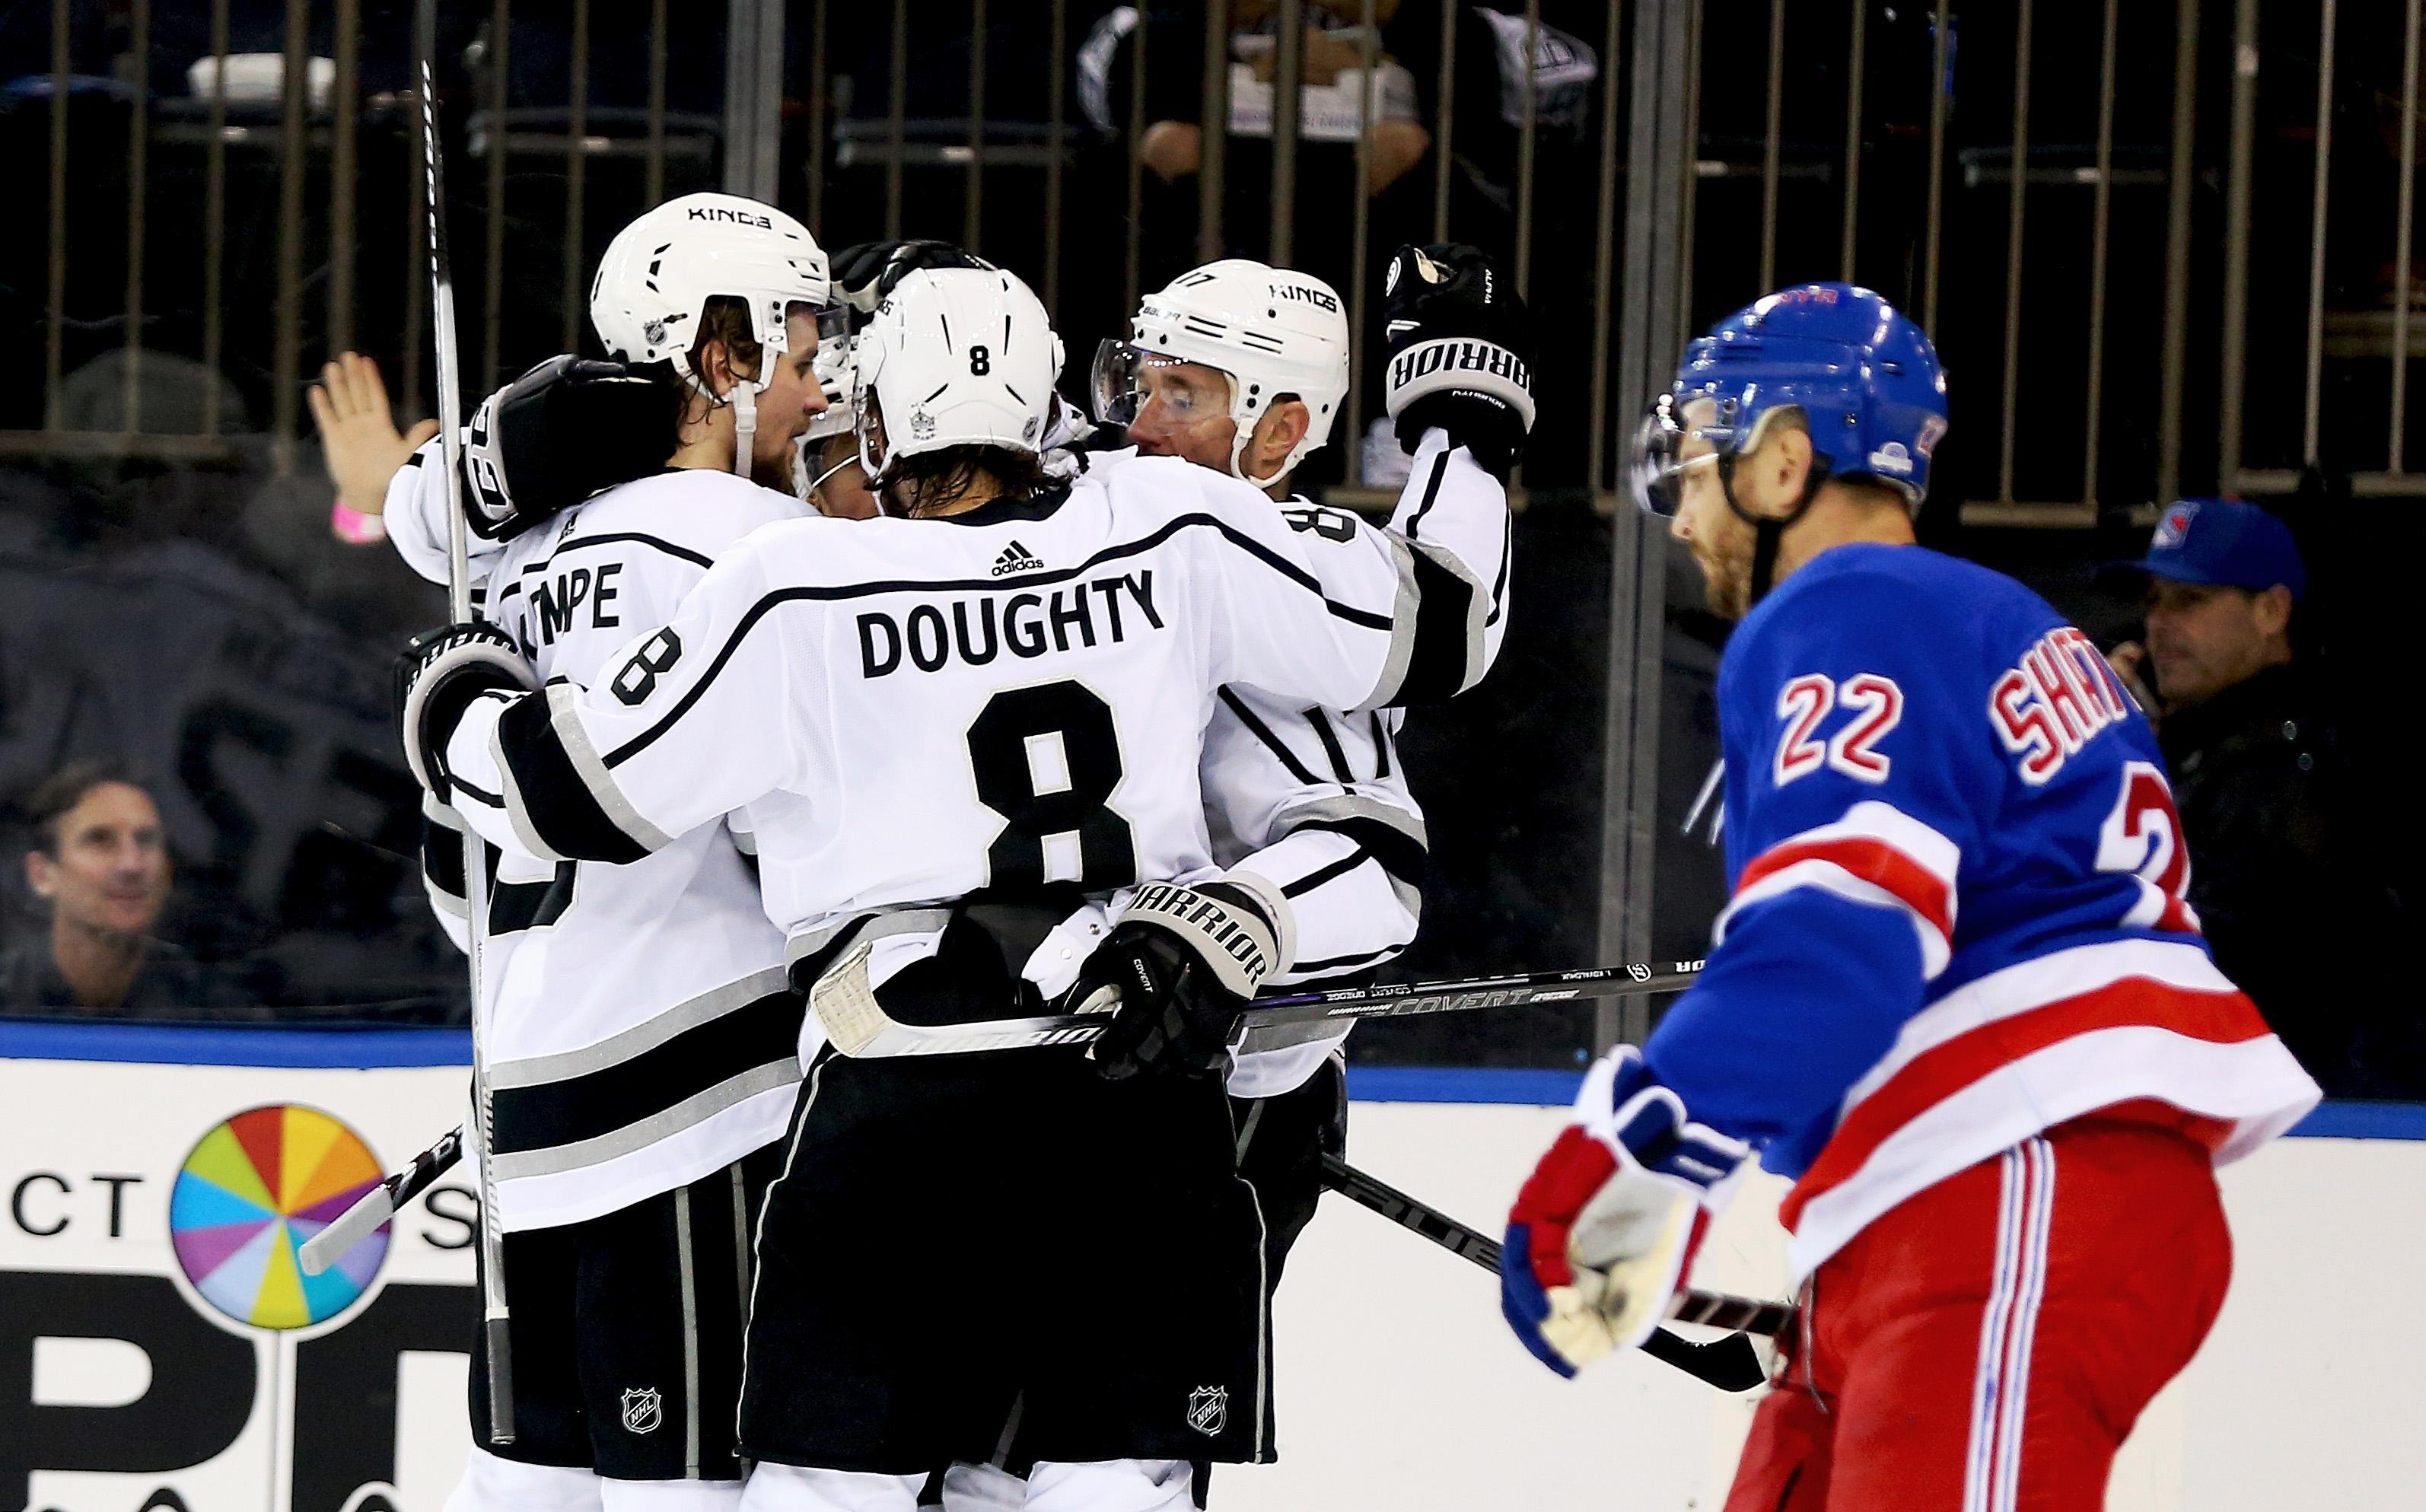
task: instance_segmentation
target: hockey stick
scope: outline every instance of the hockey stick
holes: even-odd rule
[[[466,522],[461,501],[461,396],[440,137],[435,114],[436,0],[416,0],[414,21],[426,177],[429,253],[433,295],[434,351],[448,538],[450,619],[459,624],[473,619]],[[478,836],[467,827],[463,833],[463,865],[469,911],[466,937],[473,1057],[473,1092],[477,1146],[475,1152],[479,1195],[478,1237],[492,1442],[502,1446],[514,1442],[508,1302],[502,1264],[502,1236],[489,1150],[493,1141],[493,1104],[482,1025],[482,918],[488,894],[485,850]]]
[[[1318,1021],[1472,1010],[1677,991],[1690,983],[1703,963],[1697,960],[1376,986],[1261,997],[1251,1003],[1240,1022],[1246,1030]],[[936,1054],[958,1054],[1089,1042],[1101,1034],[1118,999],[1101,993],[1078,1012],[959,1023],[912,1024],[895,1020],[876,998],[865,969],[870,947],[862,944],[817,980],[810,991],[810,1005],[829,1039],[842,1055],[871,1058]]]
[[[406,1207],[457,1164],[462,1153],[464,1130],[459,1125],[420,1154],[404,1169],[387,1177],[367,1191],[332,1222],[299,1247],[299,1260],[305,1275],[320,1275]]]
[[[1738,1330],[1730,1337],[1699,1344],[1659,1328],[1642,1345],[1644,1353],[1720,1389],[1739,1393],[1762,1385],[1769,1378],[1749,1334],[1777,1335],[1790,1330],[1797,1320],[1791,1306],[1685,1288],[1672,1300],[1667,1315],[1671,1320]],[[1325,1186],[1495,1273],[1499,1273],[1501,1244],[1325,1153],[1322,1162]]]

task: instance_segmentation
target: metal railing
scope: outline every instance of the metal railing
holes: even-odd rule
[[[2075,53],[2056,75],[2033,68],[2033,32],[2082,19],[2025,1],[1904,13],[1885,52],[1876,5],[1768,7],[1758,143],[1713,139],[1689,87],[1674,104],[1694,138],[1681,161],[1654,159],[1640,128],[1619,133],[1626,55],[1642,44],[1617,0],[1594,38],[1596,151],[1542,203],[1540,97],[1544,32],[1538,0],[1506,9],[1527,66],[1512,82],[1506,218],[1494,227],[1461,225],[1460,161],[1482,126],[1456,119],[1462,74],[1494,66],[1463,30],[1477,8],[1445,0],[1397,15],[1391,37],[1431,36],[1431,234],[1488,234],[1531,293],[1540,237],[1591,221],[1589,276],[1542,300],[1583,346],[1578,480],[1608,490],[1634,385],[1615,380],[1622,318],[1619,198],[1636,166],[1687,177],[1672,209],[1685,252],[1664,276],[1686,328],[1785,279],[1850,276],[1902,297],[1933,327],[1942,314],[1967,462],[1955,472],[1975,521],[2091,523],[2108,505],[2148,506],[2190,486],[2279,492],[2313,465],[2350,473],[2359,493],[2426,493],[2406,464],[2419,4],[2346,15],[2336,0],[2282,8],[2272,40],[2313,22],[2313,57],[2260,49],[2261,0],[2233,0],[2229,44],[2203,47],[2201,0],[2176,0],[2169,14],[2099,5],[2092,139],[2033,121],[2034,94],[2086,94]],[[364,178],[365,132],[384,137],[396,97],[363,91],[360,0],[288,0],[275,111],[227,99],[227,0],[214,0],[202,100],[171,104],[154,92],[152,0],[129,0],[122,40],[135,67],[121,142],[83,127],[74,85],[98,60],[72,58],[71,0],[53,0],[49,66],[42,405],[0,434],[7,454],[214,456],[229,330],[227,198],[232,163],[275,166],[276,201],[266,391],[280,466],[291,466],[302,379],[319,356],[364,335],[360,256],[404,257],[411,238],[369,249],[351,232],[382,187]],[[509,0],[490,0],[459,124],[478,168],[480,381],[523,360],[497,312],[522,259],[553,265],[551,340],[579,337],[587,227],[628,208],[597,202],[591,160],[638,151],[647,165],[628,209],[665,193],[667,158],[722,154],[721,183],[802,207],[818,230],[845,242],[935,218],[930,203],[905,204],[906,173],[924,174],[909,138],[916,0],[894,0],[884,77],[837,83],[836,10],[822,0],[787,18],[809,32],[806,78],[780,77],[786,13],[771,0],[732,0],[721,121],[668,137],[666,5],[652,0],[642,140],[619,137],[590,99],[592,6],[574,0],[561,68],[522,72],[564,79],[561,110],[509,101],[516,27]],[[982,241],[991,217],[1041,200],[1040,288],[1058,304],[1070,232],[1104,229],[1102,196],[1067,200],[1076,137],[1064,107],[1071,54],[1091,10],[960,0],[971,26],[957,143],[958,205],[945,232]],[[2397,28],[2402,47],[2390,308],[2337,306],[2328,267],[2344,232],[2337,190],[2337,52],[2388,49]],[[147,327],[163,297],[153,203],[163,176],[202,178],[200,330],[188,350],[214,391],[192,435],[147,426],[141,400]],[[2254,447],[2249,438],[2251,342],[2278,346],[2283,302],[2251,306],[2252,242],[2282,228],[2253,224],[2252,204],[2305,166],[2309,180],[2298,446]],[[1223,224],[1232,158],[1229,6],[1140,10],[1123,40],[1137,79],[1158,47],[1194,47],[1203,57],[1194,248],[1201,258],[1239,247],[1240,226]],[[106,233],[73,185],[121,179],[121,424],[102,431],[71,423],[60,396],[91,309],[70,307],[71,272]],[[1269,215],[1256,249],[1286,262],[1304,226],[1297,122],[1311,0],[1281,0],[1272,49]],[[990,36],[1039,26],[1053,72],[1037,150],[1007,151],[990,116]],[[1138,294],[1149,189],[1141,142],[1154,117],[1141,87],[1127,90],[1120,197],[1123,302]],[[1343,0],[1334,19],[1357,25],[1364,88],[1354,172],[1372,177],[1384,38],[1370,4]],[[509,236],[509,182],[543,160],[561,201],[558,236]],[[1360,348],[1369,314],[1373,197],[1354,193],[1320,214],[1346,221]],[[883,164],[882,217],[837,214],[825,184],[849,152]],[[2353,380],[2382,398],[2384,439],[2357,447],[2326,412]],[[2117,120],[2125,75],[2171,80],[2165,132]],[[2053,491],[2030,427],[2043,419],[2068,432],[2081,459],[2073,486]],[[852,83],[885,94],[881,135],[848,137],[837,107]],[[2304,165],[2278,110],[2261,140],[2261,102],[2311,92]],[[2119,438],[2107,410],[2117,395],[2155,393],[2153,433]],[[2191,362],[2212,339],[2214,422],[2191,412]],[[2117,348],[2109,326],[2155,306],[2159,338]],[[2229,98],[2221,152],[2197,131],[2200,94]],[[1983,59],[1954,91],[1951,40],[1967,26]],[[788,111],[806,128],[802,172],[779,175]],[[1682,65],[1698,80],[1706,16],[1689,4]],[[408,395],[423,382],[412,328],[396,319]],[[2161,236],[2116,235],[2123,194]],[[2192,322],[2200,288],[2221,283],[2219,320]],[[333,57],[311,56],[312,26],[326,22]],[[1946,268],[1949,229],[1961,237],[1962,273]],[[392,174],[408,212],[417,172]],[[2001,93],[2009,108],[1992,132],[1985,101]],[[1371,399],[1357,362],[1356,413]],[[1725,249],[1757,238],[1749,265]],[[1835,226],[1815,196],[1832,187]],[[1920,20],[1927,46],[1901,45]],[[1042,162],[1041,186],[1016,176]]]
[[[423,409],[427,271],[421,265],[422,171],[401,93],[364,93],[364,25],[361,0],[286,0],[272,94],[261,95],[261,57],[243,57],[232,96],[229,0],[210,0],[208,54],[197,60],[191,99],[154,90],[154,0],[129,0],[119,63],[127,105],[123,147],[72,124],[83,80],[107,71],[105,59],[73,56],[76,5],[52,0],[47,99],[42,383],[39,415],[0,416],[0,457],[138,458],[173,461],[226,459],[233,438],[223,421],[234,362],[261,373],[270,468],[281,477],[294,471],[304,385],[325,357],[365,341],[396,358],[396,391],[409,413]],[[709,121],[668,112],[666,0],[650,6],[647,105],[638,112],[597,109],[590,101],[591,3],[573,0],[563,65],[564,105],[532,107],[510,100],[512,17],[509,0],[492,0],[480,36],[442,61],[441,88],[448,109],[449,148],[477,165],[478,200],[455,210],[477,214],[482,229],[477,379],[492,386],[523,352],[507,350],[503,318],[510,259],[558,265],[548,340],[574,346],[584,331],[593,159],[638,156],[645,173],[611,210],[619,220],[665,197],[669,158],[700,179],[731,139]],[[262,306],[231,307],[229,201],[236,170],[266,163],[275,174],[270,290]],[[178,300],[192,309],[197,334],[182,357],[200,369],[200,421],[190,429],[166,428],[145,411],[145,369],[163,356],[145,330]],[[766,143],[763,157],[727,164],[774,192],[772,150],[780,118],[781,8],[742,3],[754,41],[740,50],[758,62],[748,140]],[[122,174],[122,286],[115,319],[98,320],[71,271],[106,234],[97,205],[71,197],[79,183]],[[77,425],[66,411],[71,358],[103,355],[75,334],[105,324],[118,328],[121,392],[114,426]],[[155,198],[172,178],[200,182],[199,289],[165,288]],[[509,235],[509,176],[536,163],[558,165],[562,232],[547,241]],[[381,280],[382,330],[364,326],[364,254],[389,265]],[[384,191],[402,213],[394,240],[376,248],[363,234]],[[269,340],[230,353],[231,314],[240,331],[267,325]],[[387,183],[365,181],[365,135],[378,140]],[[327,23],[330,56],[313,55],[313,27]],[[400,35],[374,40],[392,61],[403,56]]]

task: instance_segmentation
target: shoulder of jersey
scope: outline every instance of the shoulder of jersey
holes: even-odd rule
[[[1131,450],[1109,454],[1111,465],[1100,464],[1080,476],[1081,485],[1091,480],[1107,492],[1116,511],[1155,510],[1174,514],[1221,507],[1270,507],[1270,501],[1253,485],[1178,457],[1146,457]]]
[[[672,469],[606,491],[578,507],[576,533],[633,530],[714,553],[724,545],[766,525],[801,518],[810,508],[792,496],[724,472],[697,469]]]
[[[1996,571],[1923,547],[1856,544],[1832,549],[1787,579],[1746,618],[1736,639],[1753,645],[1782,635],[1800,640],[1837,628],[1878,632],[1925,644],[1977,643],[1993,635],[2016,611],[2032,620],[2054,612],[2026,586]]]

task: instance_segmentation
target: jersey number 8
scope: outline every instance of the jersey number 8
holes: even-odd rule
[[[997,888],[1041,887],[1048,882],[1074,882],[1086,892],[1106,892],[1138,880],[1138,861],[1132,828],[1108,802],[1123,777],[1122,754],[1110,708],[1099,696],[1076,682],[1066,681],[996,693],[970,726],[967,741],[978,797],[1006,822],[989,848],[989,885]]]

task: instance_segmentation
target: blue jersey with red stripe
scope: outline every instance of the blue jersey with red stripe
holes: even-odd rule
[[[2145,1100],[2177,1110],[2228,1160],[2287,1128],[2319,1095],[2248,1002],[2211,964],[2184,895],[2190,865],[2155,736],[2093,645],[2036,595],[2005,575],[1918,547],[1853,544],[1824,551],[1747,616],[1725,653],[1719,680],[1731,894],[1706,968],[1645,1046],[1649,1066],[1702,1121],[1754,1143],[1769,1168],[1798,1180],[1783,1209],[1798,1277],[1903,1198],[2046,1128],[2105,1106]]]

